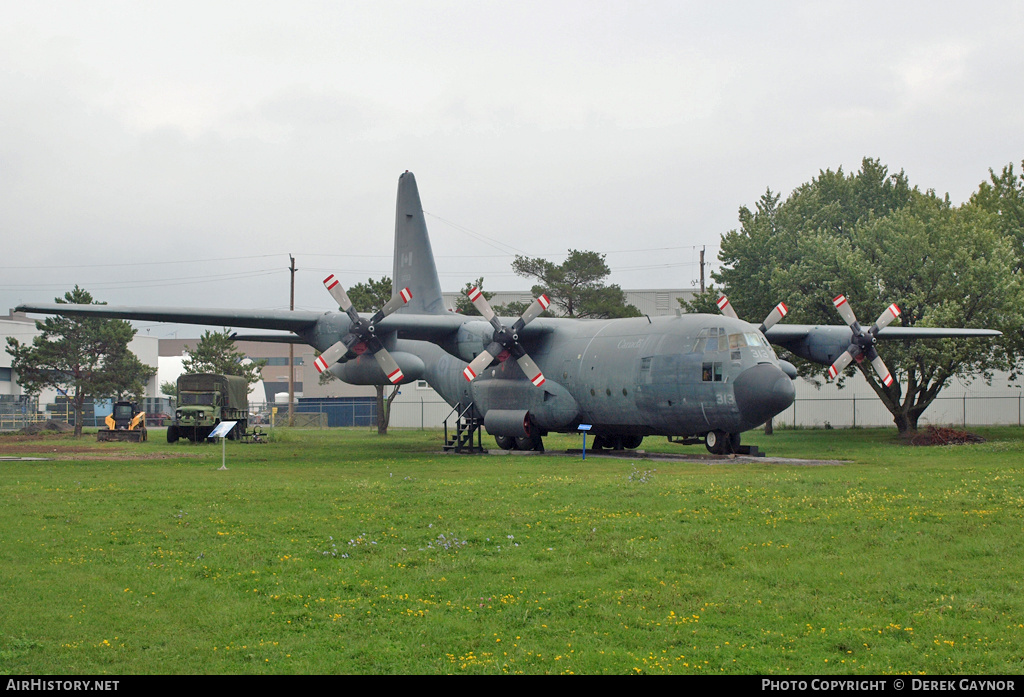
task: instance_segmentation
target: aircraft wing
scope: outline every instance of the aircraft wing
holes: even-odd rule
[[[845,351],[851,342],[852,332],[849,327],[838,325],[800,325],[779,323],[769,328],[765,335],[770,342],[784,348],[801,357],[821,364],[830,365]],[[894,327],[890,326],[880,329],[876,337],[880,340],[909,340],[951,338],[992,337],[1000,336],[1002,332],[989,329],[958,328],[906,327]]]
[[[17,307],[16,311],[34,313],[96,318],[153,321],[171,323],[208,325],[223,327],[239,327],[280,330],[296,332],[312,328],[323,313],[307,311],[271,310],[247,310],[216,308],[172,308],[132,306],[86,305],[58,303],[27,304]]]
[[[903,339],[924,339],[978,337],[989,337],[1000,336],[1002,332],[989,329],[961,328],[903,327],[890,327],[882,328],[878,333],[878,340]],[[780,344],[805,339],[814,334],[833,336],[845,336],[848,340],[852,333],[848,327],[836,325],[797,325],[780,323],[770,328],[765,334],[770,342]]]
[[[112,319],[153,321],[160,322],[285,331],[299,333],[311,331],[322,321],[326,321],[325,329],[340,332],[346,331],[350,321],[346,313],[328,312],[276,310],[248,310],[217,308],[172,308],[129,306],[89,305],[57,303],[24,304],[15,309],[20,312]],[[381,334],[396,332],[403,338],[435,341],[453,333],[467,320],[466,316],[451,313],[425,315],[396,313],[383,319],[378,325]],[[272,337],[260,336],[251,340],[273,341]],[[286,335],[278,339],[284,343],[290,340]]]

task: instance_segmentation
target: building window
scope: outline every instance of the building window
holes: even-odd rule
[[[12,368],[0,368],[0,381],[5,382],[12,382]]]

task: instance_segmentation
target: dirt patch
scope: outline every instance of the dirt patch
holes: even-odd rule
[[[32,423],[26,426],[20,433],[31,435],[47,432],[66,433],[74,431],[74,426],[62,421],[50,420],[42,422]]]
[[[909,444],[916,446],[947,445],[959,445],[971,443],[983,443],[985,439],[975,434],[965,431],[944,427],[928,426],[925,432],[921,433],[907,434]]]
[[[0,437],[0,456],[7,455],[15,456],[28,454],[44,456],[50,459],[59,460],[164,460],[197,457],[203,453],[183,451],[179,452],[155,451],[148,450],[144,444],[126,444],[123,448],[95,445],[95,435],[89,434],[76,439],[69,435],[50,432],[33,435],[10,434]],[[92,442],[84,442],[89,438]]]
[[[125,452],[104,452],[92,451],[85,454],[77,454],[69,452],[48,453],[47,457],[52,460],[97,461],[152,461],[175,460],[198,457],[203,453],[184,453],[150,452],[135,453]]]

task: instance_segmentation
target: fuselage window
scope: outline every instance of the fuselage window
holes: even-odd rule
[[[704,362],[702,368],[702,381],[707,382],[722,382],[722,362]]]

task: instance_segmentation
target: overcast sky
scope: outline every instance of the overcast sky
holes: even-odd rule
[[[604,251],[615,282],[626,288],[689,287],[698,279],[697,250],[705,245],[714,260],[721,234],[737,226],[737,208],[752,205],[768,186],[785,195],[824,168],[856,170],[865,155],[906,172],[913,184],[965,201],[992,169],[1024,160],[1024,4],[1013,2],[556,2],[263,2],[0,2],[0,314],[22,301],[50,301],[77,283],[112,304],[287,308],[289,252],[297,257],[297,308],[327,310],[333,305],[320,280],[336,271],[346,284],[391,274],[396,180],[408,168],[417,178],[444,290],[456,290],[482,274],[491,289],[529,289],[530,282],[512,275],[509,264],[516,253],[561,260],[569,248]]]

